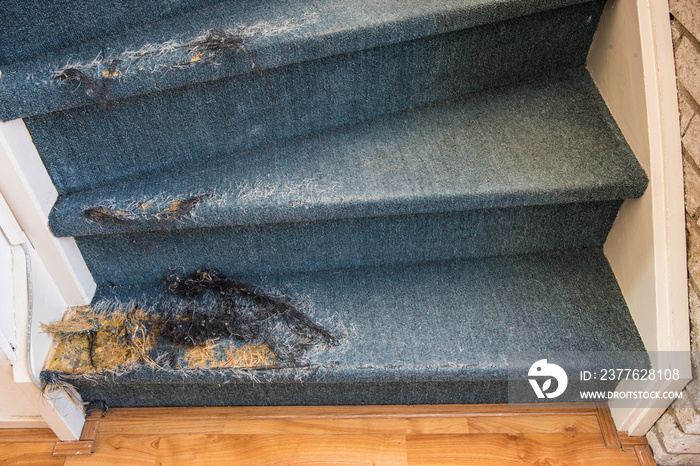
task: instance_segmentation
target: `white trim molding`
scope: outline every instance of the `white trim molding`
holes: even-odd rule
[[[11,313],[15,345],[10,354],[0,354],[0,370],[4,384],[0,388],[4,401],[13,403],[12,411],[24,412],[30,416],[0,416],[0,427],[23,427],[41,425],[50,427],[61,440],[78,440],[84,421],[83,407],[77,404],[60,389],[41,390],[39,381],[41,369],[52,344],[52,336],[41,331],[40,323],[60,320],[66,308],[66,302],[37,252],[32,247],[4,202],[4,198],[0,195],[0,241],[6,242],[10,252],[8,260],[11,271],[9,281],[4,288],[9,295],[10,307],[1,307],[0,312]]]
[[[646,347],[652,353],[652,365],[658,369],[679,369],[681,376],[679,380],[621,384],[617,390],[630,389],[656,391],[681,391],[691,377],[683,177],[675,70],[667,1],[649,0],[609,0],[606,6],[587,61],[589,71],[625,137],[650,179],[649,187],[641,199],[625,201],[604,247],[605,253],[615,274]],[[618,429],[635,436],[644,435],[667,408],[658,407],[658,400],[642,400],[635,408],[620,407],[611,401],[611,411]]]
[[[88,304],[97,288],[73,238],[55,238],[48,228],[48,215],[58,195],[23,122],[17,120],[0,124],[0,220],[0,227],[11,248],[11,295],[15,326],[16,348],[12,355],[12,386],[5,389],[19,391],[37,411],[45,423],[64,441],[78,440],[84,421],[83,407],[75,402],[61,389],[42,390],[40,386],[40,372],[52,344],[52,337],[40,330],[40,323],[60,320],[68,306]],[[6,427],[16,420],[10,419],[3,423]]]
[[[52,235],[48,227],[48,216],[58,194],[43,164],[23,120],[14,120],[0,124],[0,190],[20,226],[48,269],[63,297],[69,305],[82,305],[90,302],[95,291],[96,285],[81,255],[73,238],[57,238]]]

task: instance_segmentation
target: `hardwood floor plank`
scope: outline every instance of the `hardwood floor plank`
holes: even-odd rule
[[[140,465],[157,464],[157,456],[158,446],[161,437],[157,435],[143,436],[145,435],[132,436],[125,434],[119,435],[106,436],[98,434],[98,438],[94,441],[94,453],[90,456],[79,456],[69,457],[65,459],[65,465],[80,464],[111,465]]]
[[[164,461],[168,458],[178,459],[183,458],[190,464],[211,464],[221,460],[229,460],[233,457],[242,460],[237,464],[263,465],[270,464],[308,465],[317,464],[371,464],[406,465],[405,436],[365,435],[302,436],[294,435],[256,435],[254,436],[216,436],[207,438],[208,445],[214,446],[218,443],[225,443],[226,447],[214,454],[216,448],[207,449],[196,454],[191,451],[191,445],[198,445],[202,441],[200,436],[189,436],[186,443],[183,438],[166,437],[159,447],[160,459]]]
[[[234,433],[232,428],[227,428],[227,425],[236,423],[236,420],[204,419],[169,419],[155,418],[151,420],[123,418],[117,422],[109,422],[101,423],[99,428],[98,435],[105,436],[119,435],[125,433],[133,435],[166,435],[189,434],[221,434]]]
[[[637,456],[638,460],[640,466],[657,466],[653,456],[653,453],[649,445],[640,445],[642,444],[633,446],[634,451]]]
[[[622,444],[618,435],[616,427],[612,418],[610,410],[606,404],[598,404],[598,420],[602,437],[605,444],[608,448],[621,448]]]
[[[184,434],[161,436],[113,436],[104,438],[101,434],[98,440],[105,442],[92,456],[85,458],[68,458],[65,465],[82,464],[116,465],[127,464],[176,464],[199,465],[224,464],[251,465],[308,465],[347,464],[360,465],[365,464],[406,465],[405,437],[400,435],[200,435]],[[134,456],[126,457],[122,454],[125,450],[142,453],[138,459]]]
[[[376,406],[245,408],[194,408],[114,409],[103,418],[96,413],[89,417],[82,435],[87,440],[94,437],[94,454],[88,457],[55,458],[51,456],[57,438],[46,429],[18,430],[0,432],[0,464],[93,464],[97,465],[186,464],[380,464],[415,464],[518,465],[523,464],[621,466],[654,463],[644,439],[612,431],[604,411],[594,406],[566,405],[555,407],[515,407],[503,405],[452,406]],[[607,425],[609,437],[613,432],[623,448],[606,448],[600,426]]]
[[[55,444],[55,442],[41,443],[34,442],[22,443],[4,443],[0,444],[0,465],[5,466],[23,465],[42,466],[56,466],[64,464],[64,458],[54,458],[52,455]]]
[[[412,434],[465,433],[521,433],[525,432],[538,433],[591,433],[600,432],[596,416],[537,415],[494,416],[432,417],[368,417],[332,418],[320,417],[268,418],[194,419],[185,421],[155,417],[151,420],[137,419],[123,417],[117,422],[102,423],[99,430],[105,434],[117,434],[122,432],[166,435],[188,433],[211,434],[341,434],[349,433],[362,434]]]
[[[116,434],[126,431],[133,434],[142,433],[146,434],[150,433],[164,435],[189,433],[206,434],[255,434],[259,435],[270,434],[305,434],[309,435],[330,434],[400,434],[443,433],[469,433],[468,418],[447,418],[443,419],[429,418],[322,418],[284,418],[280,419],[262,419],[194,420],[187,423],[174,420],[160,420],[155,426],[153,421],[124,419],[118,423],[104,424],[99,431],[105,435]]]
[[[646,437],[639,436],[631,437],[626,434],[627,433],[622,432],[618,432],[618,437],[623,448],[624,447],[632,447],[636,445],[647,445],[648,443]]]
[[[58,438],[51,429],[46,428],[44,429],[0,429],[0,443],[54,443],[60,440]]]
[[[624,452],[620,449],[607,448],[602,444],[600,434],[471,434],[467,435],[437,435],[407,436],[407,446],[408,464],[413,465],[450,465],[454,464],[487,466],[492,465],[529,465],[536,464],[578,466],[588,466],[594,464],[598,466],[638,466],[637,456],[632,452]]]
[[[473,434],[486,433],[502,433],[506,434],[529,433],[599,433],[600,429],[596,415],[580,416],[552,415],[547,416],[529,415],[519,416],[496,416],[468,418],[469,433]]]
[[[80,440],[93,440],[96,438],[100,423],[99,419],[88,418],[86,420],[81,433]]]
[[[59,457],[86,456],[92,455],[94,444],[94,440],[82,440],[84,441],[79,441],[57,442],[53,451],[53,457]]]

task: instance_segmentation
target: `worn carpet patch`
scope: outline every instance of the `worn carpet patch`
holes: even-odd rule
[[[215,270],[200,270],[189,276],[172,275],[165,280],[169,291],[157,302],[146,305],[133,301],[100,300],[90,305],[70,308],[61,321],[42,325],[43,331],[54,336],[54,348],[45,365],[44,374],[56,373],[73,375],[128,371],[144,366],[159,370],[243,369],[247,370],[304,367],[310,364],[306,357],[311,348],[337,346],[342,335],[316,322],[309,315],[313,306],[307,301],[279,293],[269,292],[253,285],[234,280]]]

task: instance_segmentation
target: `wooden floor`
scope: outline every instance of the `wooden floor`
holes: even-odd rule
[[[655,464],[644,438],[633,438],[615,432],[607,407],[561,405],[546,409],[510,408],[505,405],[442,405],[434,406],[210,408],[176,408],[112,409],[102,418],[102,412],[93,412],[86,423],[80,442],[61,442],[48,430],[0,429],[0,464],[54,465],[111,465],[169,464],[182,465],[248,464],[252,465],[285,464],[310,465],[314,464],[461,465],[651,465]]]

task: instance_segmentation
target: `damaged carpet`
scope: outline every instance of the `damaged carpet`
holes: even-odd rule
[[[166,281],[170,294],[157,304],[151,305],[104,299],[91,305],[71,308],[61,321],[43,325],[44,331],[53,335],[56,341],[55,351],[47,363],[47,371],[68,374],[83,374],[104,371],[126,371],[142,366],[167,370],[192,369],[268,369],[304,366],[309,364],[305,357],[311,347],[337,345],[341,336],[310,319],[307,315],[310,305],[302,300],[265,291],[253,285],[236,281],[214,270],[201,270],[187,277],[172,275]]]
[[[147,308],[145,314],[163,316],[155,347],[144,352],[162,368],[149,366],[148,362],[127,363],[116,369],[94,370],[90,364],[87,335],[76,335],[81,348],[83,373],[69,373],[51,365],[42,374],[45,382],[74,387],[84,401],[102,400],[112,407],[163,406],[200,406],[461,403],[507,403],[509,372],[517,370],[527,371],[533,361],[520,355],[565,355],[561,367],[585,370],[602,361],[607,354],[634,367],[645,367],[635,360],[644,348],[601,249],[584,250],[410,265],[394,265],[260,277],[246,276],[271,296],[288,299],[313,322],[329,330],[341,343],[334,347],[312,328],[295,329],[303,323],[291,313],[282,316],[260,308],[266,304],[247,295],[258,290],[246,288],[238,293],[225,278],[209,272],[169,280],[172,288],[198,296],[196,303],[213,302],[209,315],[219,315],[217,306],[226,307],[227,294],[251,307],[237,311],[248,319],[258,318],[264,323],[260,337],[246,339],[218,337],[208,344],[205,335],[194,332],[196,325],[185,311],[190,299],[169,292],[180,307],[158,314]],[[151,299],[159,295],[152,287],[103,287],[99,297],[124,301],[141,296]],[[171,320],[176,334],[202,344],[175,344],[164,329],[167,316],[177,315],[181,321]],[[278,347],[302,349],[297,364],[285,359]],[[93,348],[95,366],[105,366],[98,337]],[[237,368],[226,367],[232,348],[238,349]],[[219,323],[211,332],[221,335],[231,331]],[[140,345],[141,335],[129,330],[134,346]],[[178,350],[174,361],[169,359],[169,347]],[[247,327],[231,329],[239,333],[256,323],[254,319]],[[74,329],[85,333],[91,323]],[[266,340],[266,331],[275,338]]]

